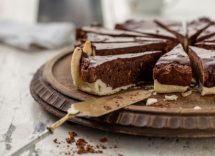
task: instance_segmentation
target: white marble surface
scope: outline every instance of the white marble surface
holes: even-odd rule
[[[57,118],[49,114],[40,107],[32,98],[29,91],[29,84],[32,77],[37,68],[41,66],[46,61],[58,53],[58,51],[28,52],[21,51],[1,45],[0,46],[0,124],[0,155],[3,156],[12,150],[16,148],[44,130],[46,124],[51,123],[57,119]],[[22,155],[36,156],[65,155],[61,153],[66,147],[62,146],[58,149],[53,142],[53,138],[60,138],[65,139],[68,131],[73,130],[77,132],[82,137],[94,144],[98,143],[99,138],[104,137],[108,138],[107,146],[117,145],[119,147],[115,149],[106,149],[102,155],[113,156],[117,156],[119,153],[125,156],[170,156],[174,155],[178,156],[182,155],[187,156],[205,155],[204,156],[214,155],[215,151],[215,139],[169,139],[141,137],[122,135],[104,132],[76,125],[66,124],[56,130],[55,134],[47,138],[39,143],[29,151],[26,152]]]
[[[37,17],[39,2],[39,0],[0,0],[0,19],[3,20],[10,20],[17,21],[30,24],[33,24],[37,22]]]
[[[32,98],[29,91],[29,84],[35,71],[44,63],[58,53],[58,51],[26,52],[5,46],[0,45],[0,156],[3,156],[10,152],[29,140],[36,135],[42,132],[45,128],[47,124],[54,122],[57,118],[49,114],[40,107]],[[195,156],[200,155],[209,156],[213,156],[215,152],[215,138],[205,139],[168,139],[144,137],[139,137],[109,133],[84,127],[78,125],[64,124],[63,126],[56,130],[55,134],[42,141],[28,151],[26,151],[23,155],[35,156],[64,155],[60,152],[68,151],[67,147],[61,146],[58,149],[53,142],[53,138],[60,138],[65,139],[68,131],[72,130],[76,131],[79,135],[87,140],[92,144],[98,144],[100,137],[108,137],[107,147],[115,145],[119,147],[115,149],[106,149],[102,155],[113,156],[117,156],[119,153],[125,156],[170,156],[174,155],[179,156]],[[170,9],[164,10],[163,14],[155,16],[161,18],[179,19],[183,20],[203,15],[207,15],[213,17],[215,12],[214,5],[214,0],[201,0],[197,2],[194,0],[180,0],[176,6]],[[106,25],[110,27],[117,21],[122,21],[129,18],[139,18],[145,17],[150,18],[150,16],[140,15],[122,15],[119,17],[113,17],[114,12],[111,12],[110,17],[107,17]],[[14,17],[14,12],[11,16]],[[196,5],[192,6],[194,2]],[[27,18],[24,13],[23,16]]]

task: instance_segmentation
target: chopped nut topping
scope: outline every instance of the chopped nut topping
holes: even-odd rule
[[[91,42],[87,40],[84,45],[83,48],[83,52],[84,52],[89,56],[93,55],[93,50]]]

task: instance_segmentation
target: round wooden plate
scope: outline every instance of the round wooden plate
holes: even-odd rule
[[[215,96],[209,96],[201,97],[199,93],[194,93],[187,97],[183,97],[178,94],[179,97],[177,101],[173,101],[169,102],[164,100],[164,95],[153,95],[153,97],[157,98],[159,102],[156,105],[146,106],[144,101],[99,118],[76,118],[71,121],[86,126],[103,130],[115,132],[135,135],[167,137],[215,137]],[[63,116],[72,103],[82,100],[86,100],[90,98],[96,98],[96,96],[90,95],[80,91],[73,86],[71,77],[70,66],[71,57],[72,53],[72,49],[65,49],[65,51],[48,62],[36,72],[32,80],[30,87],[31,93],[35,100],[51,113],[59,117]],[[195,105],[201,107],[201,109],[194,109]]]

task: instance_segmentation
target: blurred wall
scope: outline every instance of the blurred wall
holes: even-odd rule
[[[26,23],[33,23],[37,22],[37,18],[38,4],[39,0],[0,0],[0,20],[9,20],[18,21]]]
[[[98,23],[103,23],[102,17],[101,0],[40,0],[39,4],[39,8],[38,21],[41,22],[61,22],[63,21],[72,22],[77,25],[81,26],[82,25],[88,25],[95,21],[100,22]]]

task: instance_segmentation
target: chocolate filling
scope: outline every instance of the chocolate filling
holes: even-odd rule
[[[120,87],[129,85],[134,84],[140,84],[152,81],[152,70],[155,64],[158,59],[162,54],[162,52],[156,51],[152,52],[147,52],[135,54],[116,55],[112,56],[95,56],[93,57],[83,56],[81,60],[81,78],[85,81],[91,83],[95,82],[95,81],[100,79],[103,82],[114,89]]]
[[[192,76],[192,70],[190,64],[189,58],[188,56],[183,49],[184,48],[180,45],[179,45],[176,47],[171,51],[161,57],[156,64],[153,71],[153,75],[154,79],[158,80],[160,83],[165,84],[171,85],[188,86],[191,84]]]
[[[164,42],[148,41],[150,42],[147,41],[143,42],[139,42],[117,43],[94,43],[93,46],[95,47],[95,51],[96,55],[102,56],[111,55],[123,54],[132,53],[139,53],[147,51],[154,51],[161,50],[165,52],[167,48],[168,48],[166,43]]]
[[[207,50],[200,48],[194,47],[190,47],[189,50],[189,55],[191,59],[192,65],[194,72],[194,74],[195,78],[203,84],[203,86],[208,87],[214,87],[215,85],[215,51]]]

